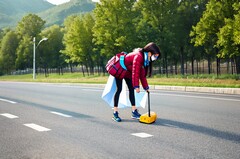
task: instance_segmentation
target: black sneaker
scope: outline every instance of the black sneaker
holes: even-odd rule
[[[140,119],[141,114],[139,114],[137,109],[135,109],[132,113],[132,119]]]
[[[113,113],[113,115],[112,119],[117,122],[121,122],[121,118],[118,116],[118,112],[116,111],[117,112]]]

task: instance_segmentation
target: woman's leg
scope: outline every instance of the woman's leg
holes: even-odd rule
[[[121,119],[118,115],[118,107],[119,97],[122,90],[122,80],[115,78],[116,82],[116,85],[117,89],[114,96],[114,110],[112,119],[117,122],[121,122]]]
[[[114,96],[114,112],[118,111],[118,107],[119,97],[122,90],[122,79],[115,78],[116,82],[117,89]]]
[[[136,108],[135,105],[135,100],[134,89],[132,84],[132,80],[128,78],[125,78],[125,80],[129,90],[129,98],[132,105],[133,112]]]
[[[130,79],[125,79],[126,82],[128,86],[129,90],[129,95],[130,101],[132,105],[132,118],[135,119],[139,119],[141,115],[142,114],[139,114],[137,109],[135,105],[135,98],[134,89],[132,84],[132,80]]]

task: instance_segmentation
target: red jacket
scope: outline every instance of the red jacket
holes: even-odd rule
[[[126,73],[124,78],[128,78],[132,79],[132,83],[134,88],[139,88],[139,80],[140,80],[142,85],[145,90],[149,89],[148,83],[146,77],[146,72],[144,66],[144,57],[143,53],[142,53],[138,51],[134,51],[136,52],[132,52],[126,55],[124,61],[125,59],[124,63],[127,68],[127,73]]]

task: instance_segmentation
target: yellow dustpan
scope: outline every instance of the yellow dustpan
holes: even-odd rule
[[[150,124],[155,122],[157,118],[157,114],[155,112],[151,112],[150,109],[150,92],[148,92],[148,112],[144,114],[141,115],[139,121],[139,122],[143,123]]]

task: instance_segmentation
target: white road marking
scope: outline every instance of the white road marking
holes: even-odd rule
[[[3,114],[0,114],[1,115],[11,119],[18,118],[20,117],[10,114],[6,113]]]
[[[51,111],[52,114],[60,115],[61,116],[69,118],[72,117],[72,116],[65,114],[57,112]]]
[[[36,124],[32,123],[28,124],[23,124],[26,126],[33,129],[41,132],[46,131],[50,131],[51,129],[46,128]]]
[[[219,100],[232,101],[236,102],[240,102],[240,100],[236,99],[229,99],[223,98],[211,97],[201,96],[203,97],[199,96],[187,95],[182,95],[172,94],[158,93],[151,93],[157,95],[172,96],[184,97],[193,98],[206,99]]]
[[[131,134],[131,135],[143,138],[152,137],[153,135],[145,133],[135,133]]]
[[[12,101],[5,99],[0,98],[0,101],[7,102],[12,104],[16,104],[17,102]]]

